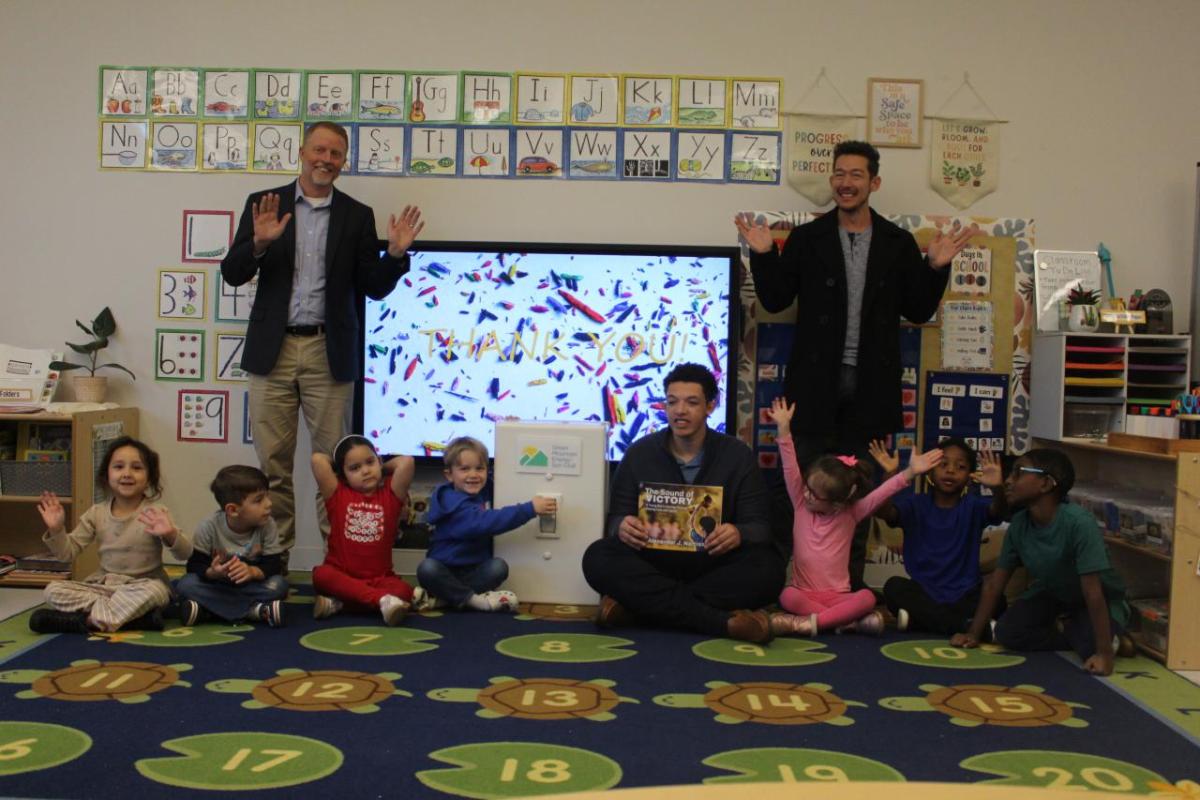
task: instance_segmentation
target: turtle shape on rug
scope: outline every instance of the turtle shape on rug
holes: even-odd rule
[[[706,694],[684,693],[658,695],[653,699],[656,704],[669,707],[686,708],[708,708],[716,713],[715,722],[735,724],[748,721],[776,725],[799,725],[817,723],[844,726],[853,724],[855,720],[844,715],[849,706],[866,707],[864,703],[840,698],[830,692],[831,685],[818,683],[796,684],[773,682],[753,682],[733,683],[713,681],[704,685],[710,689]]]
[[[431,699],[448,702],[477,702],[481,707],[475,715],[488,719],[507,717],[542,720],[576,719],[580,718],[595,721],[608,721],[616,718],[611,711],[620,702],[637,703],[635,699],[618,696],[610,687],[615,685],[613,681],[598,679],[587,680],[554,678],[517,678],[499,676],[490,679],[490,685],[481,689],[452,687],[432,690],[426,694]]]
[[[936,711],[948,715],[952,724],[967,727],[973,727],[986,724],[1007,727],[1039,727],[1057,724],[1066,727],[1079,728],[1086,727],[1088,723],[1074,715],[1073,708],[1090,708],[1080,703],[1064,701],[1044,693],[1041,687],[1023,684],[1011,687],[983,684],[969,684],[950,686],[935,684],[922,684],[919,688],[927,694],[923,697],[891,697],[880,699],[879,704],[883,707],[899,711]]]
[[[150,699],[150,695],[172,686],[188,687],[192,684],[180,679],[180,673],[190,670],[192,666],[188,664],[163,665],[143,662],[102,662],[92,659],[73,661],[70,667],[57,670],[13,670],[0,673],[0,683],[28,683],[31,687],[14,695],[19,699],[45,698],[58,700],[90,702],[112,700],[128,704],[144,702]]]
[[[241,703],[247,709],[277,708],[296,711],[349,711],[355,713],[371,713],[379,710],[379,703],[394,695],[413,696],[410,692],[396,688],[391,681],[403,677],[398,673],[387,672],[375,674],[354,671],[332,670],[306,670],[288,668],[277,671],[276,676],[265,680],[243,679],[222,679],[205,684],[208,690],[220,693],[234,693],[251,694],[251,699]]]

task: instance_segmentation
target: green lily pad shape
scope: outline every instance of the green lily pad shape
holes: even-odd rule
[[[87,752],[92,744],[92,739],[85,733],[76,729],[56,724],[18,721],[0,721],[0,776],[7,776],[50,768],[72,761]]]
[[[151,699],[150,695],[173,686],[190,687],[189,683],[180,679],[180,673],[193,669],[189,664],[164,665],[140,662],[102,662],[91,659],[74,661],[69,667],[53,671],[39,670],[13,670],[0,673],[0,683],[29,683],[31,688],[18,692],[15,696],[20,699],[44,698],[76,702],[94,702],[112,700],[128,704],[145,702]]]
[[[675,708],[707,708],[716,713],[715,721],[728,724],[747,722],[776,725],[799,725],[822,723],[838,726],[854,725],[854,719],[844,716],[849,706],[865,707],[864,703],[844,699],[830,693],[831,685],[818,683],[794,684],[774,682],[756,682],[730,683],[722,681],[712,681],[705,684],[709,691],[704,694],[680,693],[659,695],[653,698],[654,704]]]
[[[185,627],[177,625],[159,631],[120,631],[102,636],[110,642],[153,647],[197,647],[230,644],[244,641],[244,634],[253,630],[253,626],[244,624],[222,625],[205,625],[193,627]]]
[[[704,765],[739,773],[735,775],[725,775],[703,779],[705,784],[735,784],[761,782],[845,782],[849,781],[904,782],[905,778],[899,771],[884,763],[856,755],[826,750],[776,747],[772,748],[751,748],[722,752],[704,759]]]
[[[985,644],[977,648],[968,649],[955,647],[943,640],[906,640],[893,642],[881,648],[880,652],[886,657],[899,662],[925,667],[960,669],[987,669],[1014,666],[1025,662],[1025,656],[1006,651],[997,645]]]
[[[959,763],[964,769],[1001,776],[1000,778],[980,781],[980,784],[993,784],[1050,788],[1064,790],[1084,790],[1144,794],[1151,794],[1163,789],[1165,780],[1161,775],[1131,763],[1090,754],[1047,750],[1013,750],[989,752],[973,756]]]
[[[497,642],[496,649],[501,653],[511,657],[534,661],[554,663],[594,663],[620,660],[636,655],[636,651],[619,649],[625,646],[634,644],[631,640],[611,636],[591,634],[544,633],[511,637]]]
[[[773,641],[769,647],[726,639],[713,639],[698,643],[692,648],[693,654],[710,661],[732,664],[769,667],[785,667],[815,665],[833,660],[837,656],[827,651],[827,645],[811,639],[781,638]]]
[[[137,760],[135,767],[141,775],[156,782],[178,787],[224,791],[272,789],[307,783],[326,777],[339,769],[343,761],[342,751],[326,743],[306,737],[266,732],[228,732],[184,737],[164,742],[163,747],[180,755]]]
[[[524,798],[575,792],[604,790],[615,786],[623,776],[620,765],[608,757],[583,749],[559,745],[529,742],[490,742],[450,747],[430,754],[431,758],[454,765],[447,769],[422,770],[415,775],[425,786],[456,796],[481,799]]]
[[[413,696],[410,692],[396,688],[391,681],[403,677],[397,673],[386,672],[377,674],[340,670],[318,670],[312,671],[289,668],[278,670],[276,676],[261,681],[252,679],[228,679],[213,681],[205,685],[208,690],[220,693],[250,694],[252,699],[245,701],[242,707],[253,710],[271,707],[295,711],[350,711],[354,713],[372,713],[379,710],[378,703],[394,695]]]
[[[952,724],[967,727],[990,725],[1005,727],[1041,727],[1055,724],[1073,728],[1087,727],[1088,722],[1073,715],[1075,708],[1089,708],[1083,704],[1064,701],[1044,693],[1041,687],[1030,685],[1007,686],[983,684],[946,686],[935,684],[923,684],[919,688],[927,694],[922,697],[889,697],[879,700],[879,706],[899,711],[937,711],[948,716]]]
[[[614,682],[606,679],[586,680],[554,678],[519,679],[505,676],[491,678],[488,686],[482,689],[453,687],[430,690],[426,695],[431,699],[447,702],[477,703],[482,707],[476,713],[480,718],[490,719],[504,717],[544,720],[588,719],[594,721],[608,721],[616,718],[611,711],[620,702],[638,703],[634,699],[617,695],[612,689]]]
[[[415,628],[390,628],[379,626],[348,627],[326,628],[307,634],[300,639],[300,644],[311,650],[342,655],[376,656],[411,655],[436,649],[439,645],[428,643],[443,638],[440,634]]]

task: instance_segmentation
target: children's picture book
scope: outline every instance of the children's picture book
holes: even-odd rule
[[[704,550],[707,537],[713,532],[722,519],[722,487],[698,485],[644,482],[640,484],[638,502],[638,517],[645,523],[649,533],[647,547],[658,549],[696,552]]]

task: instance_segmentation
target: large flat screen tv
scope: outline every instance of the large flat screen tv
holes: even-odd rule
[[[616,462],[635,439],[666,424],[662,380],[675,365],[695,361],[716,373],[720,395],[709,425],[719,430],[733,429],[734,404],[727,402],[736,356],[738,249],[729,247],[443,242],[419,242],[411,252],[411,268],[386,299],[365,301],[363,335],[364,373],[355,422],[383,454],[438,458],[442,446],[462,434],[477,437],[494,452],[494,422],[504,418],[556,421],[604,421],[611,425],[607,459]]]

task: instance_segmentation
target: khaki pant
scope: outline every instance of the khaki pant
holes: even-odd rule
[[[165,606],[170,601],[170,591],[163,581],[152,578],[137,578],[116,574],[108,574],[92,582],[58,581],[48,583],[44,590],[44,598],[47,605],[57,610],[70,612],[85,611],[89,613],[89,626],[99,631],[114,632],[129,622],[156,608]]]
[[[325,335],[311,336],[285,335],[274,370],[267,376],[250,375],[249,400],[254,446],[262,469],[270,480],[272,515],[275,519],[286,571],[288,557],[295,542],[295,507],[293,473],[299,420],[298,412],[302,410],[314,451],[329,454],[348,429],[354,383],[334,381],[327,362]],[[316,496],[317,515],[323,539],[327,538],[330,529],[319,492]]]

